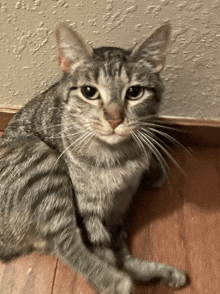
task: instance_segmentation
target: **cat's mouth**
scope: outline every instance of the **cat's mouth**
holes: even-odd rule
[[[134,131],[134,126],[130,127],[129,127],[125,124],[120,124],[114,128],[109,125],[111,124],[103,122],[104,123],[100,124],[95,123],[93,126],[95,132],[98,138],[106,143],[113,145],[113,144],[117,144],[124,141],[131,136],[132,131]]]
[[[130,138],[130,133],[126,133],[125,135],[125,133],[121,134],[117,133],[114,131],[112,133],[104,134],[105,133],[99,134],[98,133],[98,137],[103,141],[109,144],[118,144],[118,143],[123,141],[127,139],[129,136]]]

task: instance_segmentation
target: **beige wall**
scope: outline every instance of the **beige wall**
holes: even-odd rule
[[[57,62],[57,55],[53,31],[57,22],[65,20],[84,36],[93,46],[112,45],[128,48],[149,34],[152,29],[166,21],[170,21],[173,29],[171,46],[165,69],[162,74],[166,84],[166,92],[161,110],[162,115],[220,119],[220,0],[101,0],[14,0],[2,0],[0,6],[0,105],[11,105],[20,106],[58,79],[60,72]]]

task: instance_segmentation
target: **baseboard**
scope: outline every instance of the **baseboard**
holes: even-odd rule
[[[4,107],[6,108],[0,108],[0,130],[1,132],[4,131],[4,130],[7,126],[9,122],[15,113],[19,110],[18,108],[14,108],[10,107],[11,108]]]

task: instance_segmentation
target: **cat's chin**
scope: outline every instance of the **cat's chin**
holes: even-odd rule
[[[114,145],[122,142],[128,138],[130,136],[128,135],[123,135],[115,134],[112,134],[108,135],[99,135],[99,137],[101,140],[102,141],[103,141],[111,145]]]

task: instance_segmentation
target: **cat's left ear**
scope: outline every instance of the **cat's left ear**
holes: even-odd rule
[[[158,28],[157,28],[143,43],[136,45],[132,51],[131,56],[141,59],[143,59],[148,62],[152,65],[152,72],[157,73],[159,73],[163,68],[165,63],[166,55],[166,50],[170,40],[171,31],[171,27],[169,23],[167,23]]]
[[[68,26],[64,23],[59,23],[57,27],[55,32],[56,34],[57,45],[59,54],[59,64],[61,68],[62,69],[67,72],[71,72],[71,68],[78,63],[89,59],[93,53],[93,49],[74,31]]]

